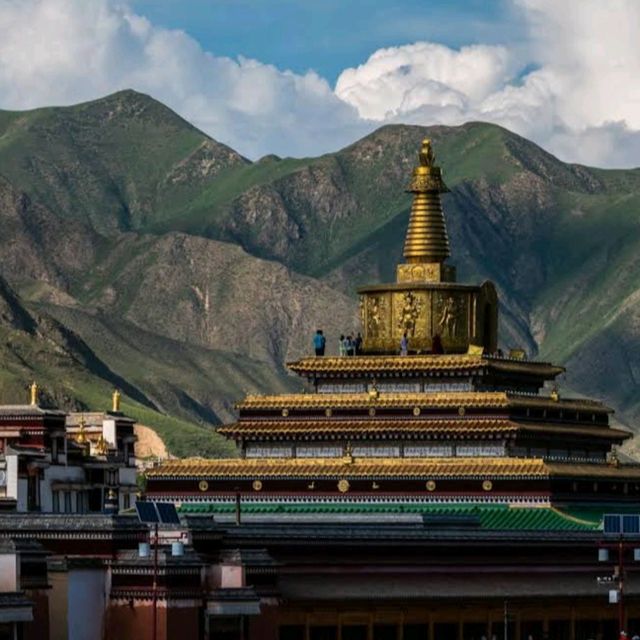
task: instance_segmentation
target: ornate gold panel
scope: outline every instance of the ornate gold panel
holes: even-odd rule
[[[401,338],[406,331],[409,340],[410,348],[412,348],[412,342],[418,342],[425,339],[426,335],[426,330],[425,321],[428,316],[427,297],[424,291],[410,291],[394,292],[393,297],[393,316],[394,320],[392,330],[392,335],[399,348]]]
[[[415,264],[399,264],[397,267],[397,282],[401,283],[414,282],[441,282],[441,277],[442,265],[439,263],[417,263]]]
[[[378,295],[369,295],[366,299],[366,334],[368,339],[375,343],[383,343],[388,336],[388,319],[389,311],[388,296],[383,293]]]
[[[466,292],[446,291],[434,292],[433,309],[433,334],[439,334],[446,349],[457,348],[455,349],[465,348],[469,340],[469,296]]]

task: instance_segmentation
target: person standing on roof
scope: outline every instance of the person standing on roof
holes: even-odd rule
[[[315,334],[313,340],[314,347],[316,356],[324,356],[325,352],[326,340],[321,329],[318,329]]]

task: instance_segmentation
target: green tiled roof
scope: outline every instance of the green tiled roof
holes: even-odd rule
[[[481,528],[487,530],[564,530],[579,531],[598,530],[601,521],[602,510],[593,509],[578,511],[562,511],[552,507],[516,507],[505,504],[479,505],[459,504],[436,505],[414,504],[352,504],[318,503],[276,504],[243,502],[241,507],[244,514],[370,514],[380,513],[417,514],[428,516],[473,516],[478,518]],[[234,503],[208,503],[183,504],[179,509],[183,514],[227,514],[235,511]]]

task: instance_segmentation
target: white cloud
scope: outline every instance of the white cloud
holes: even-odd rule
[[[640,3],[633,0],[514,0],[529,28],[529,38],[517,47],[474,45],[455,50],[439,44],[422,42],[378,50],[356,68],[343,70],[334,89],[316,73],[297,74],[244,58],[233,60],[208,53],[185,32],[160,28],[133,12],[125,0],[0,0],[0,107],[14,109],[79,102],[130,87],[153,95],[208,133],[253,158],[268,153],[283,155],[316,155],[342,146],[385,122],[458,124],[472,119],[499,123],[533,140],[565,160],[608,166],[640,166],[640,43],[636,34],[640,19]]]
[[[463,47],[459,52],[437,45],[422,43],[379,50],[357,69],[346,69],[337,80],[336,94],[356,108],[362,117],[427,124],[457,124],[471,120],[484,120],[500,124],[537,142],[565,160],[608,166],[640,166],[640,41],[636,35],[640,19],[640,3],[633,0],[562,0],[518,0],[530,29],[530,39],[516,52],[493,46]],[[517,71],[526,65],[535,69],[518,78]]]
[[[382,120],[412,111],[426,105],[436,106],[445,108],[451,106],[463,112],[471,104],[481,100],[504,84],[511,74],[508,68],[508,53],[504,48],[495,46],[472,46],[456,51],[441,45],[429,43],[418,43],[409,45],[378,50],[362,65],[355,69],[347,69],[339,76],[335,90],[338,96],[356,107],[362,117],[378,120]]]
[[[333,150],[368,130],[354,109],[336,96],[327,81],[312,72],[300,75],[247,59],[232,60],[205,52],[196,41],[184,32],[159,28],[143,17],[134,14],[127,5],[108,0],[0,0],[0,107],[7,109],[22,109],[54,104],[69,104],[92,99],[125,88],[132,88],[152,95],[219,140],[254,158],[267,153],[309,155]]]

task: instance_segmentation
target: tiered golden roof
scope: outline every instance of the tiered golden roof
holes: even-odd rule
[[[610,464],[547,462],[539,458],[479,457],[419,458],[354,458],[346,456],[342,458],[309,459],[305,458],[281,459],[228,459],[220,460],[188,459],[167,461],[160,467],[147,471],[149,478],[168,479],[178,478],[185,479],[223,479],[227,478],[246,479],[275,479],[279,478],[324,479],[453,479],[458,478],[509,479],[563,477],[580,478],[627,478],[640,479],[640,465],[625,465],[624,468]]]

